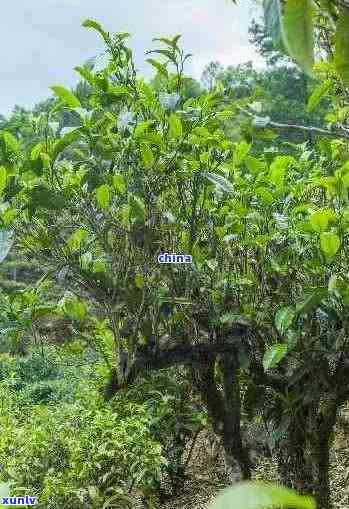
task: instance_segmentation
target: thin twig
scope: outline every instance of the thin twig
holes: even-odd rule
[[[342,128],[334,130],[326,129],[313,126],[305,126],[294,124],[280,123],[269,120],[264,127],[270,127],[278,129],[291,129],[303,131],[308,132],[322,136],[327,136],[340,138],[349,139],[349,129]],[[259,118],[255,114],[244,108],[237,106],[238,109],[244,114],[250,117],[255,118]]]

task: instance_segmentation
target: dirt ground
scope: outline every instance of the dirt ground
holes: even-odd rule
[[[226,486],[223,470],[223,458],[212,442],[212,437],[208,434],[203,433],[194,449],[188,469],[188,477],[178,495],[169,499],[161,504],[161,509],[207,509],[210,502],[218,492]],[[335,509],[349,509],[349,405],[341,413],[337,423],[334,442],[331,453],[331,484],[333,501]],[[277,474],[274,464],[268,459],[260,459],[254,468],[254,478],[272,481],[277,481]]]

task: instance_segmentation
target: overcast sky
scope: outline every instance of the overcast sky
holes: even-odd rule
[[[182,33],[184,48],[195,56],[187,68],[187,73],[199,78],[204,66],[212,60],[218,60],[224,65],[234,64],[251,60],[261,63],[248,41],[248,25],[253,16],[258,16],[250,0],[241,0],[239,6],[235,6],[228,0],[29,0],[12,0],[1,5],[0,34],[0,113],[7,115],[16,104],[29,108],[50,95],[49,86],[55,84],[73,86],[78,80],[73,68],[99,53],[103,48],[95,32],[81,27],[82,21],[87,18],[97,19],[107,31],[129,31],[132,35],[131,46],[134,50],[137,67],[144,76],[151,73],[149,64],[144,64],[144,52],[152,47],[152,37],[171,36]]]

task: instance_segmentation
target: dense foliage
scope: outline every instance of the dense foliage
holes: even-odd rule
[[[91,363],[91,359],[79,356],[68,345],[62,349],[52,346],[46,347],[41,351],[34,349],[23,358],[2,354],[0,358],[0,388],[2,405],[0,451],[3,481],[10,481],[13,491],[19,492],[24,485],[28,493],[38,495],[42,507],[52,508],[73,507],[99,508],[101,503],[108,507],[115,507],[111,502],[124,503],[130,508],[134,502],[134,488],[141,492],[149,504],[156,493],[161,491],[161,481],[166,475],[172,481],[174,487],[183,474],[184,448],[190,438],[201,429],[206,419],[200,405],[193,400],[189,402],[187,396],[188,388],[179,373],[171,373],[171,377],[160,375],[145,379],[139,383],[136,390],[131,389],[115,398],[111,404],[106,404],[99,390],[105,379],[103,364]]]
[[[284,484],[315,496],[319,509],[330,509],[329,452],[337,411],[349,399],[348,280],[349,180],[345,38],[346,6],[333,9],[320,2],[320,6],[336,24],[336,58],[314,66],[313,40],[321,13],[308,2],[285,2],[265,1],[266,25],[313,80],[291,67],[277,67],[258,74],[250,65],[224,69],[214,62],[204,71],[204,88],[183,73],[189,56],[180,47],[180,37],[155,39],[160,48],[150,51],[148,61],[157,73],[150,85],[137,76],[126,33],[109,34],[96,21],[86,20],[84,26],[95,30],[105,42],[107,60],[99,69],[88,63],[75,69],[83,80],[74,92],[59,85],[51,87],[55,97],[30,114],[18,108],[11,119],[3,120],[0,134],[1,262],[13,248],[39,267],[20,277],[22,286],[3,289],[0,304],[1,333],[0,386],[2,404],[0,448],[1,480],[38,495],[42,508],[133,507],[136,492],[153,508],[166,480],[175,492],[185,475],[187,445],[209,423],[222,442],[230,481],[251,478],[251,458],[242,423],[246,420],[264,425],[265,440]],[[266,486],[249,486],[252,509],[263,499],[270,505],[290,504],[313,508],[313,501]],[[159,265],[157,255],[163,252],[192,254],[193,265]],[[216,508],[225,506],[233,495],[247,503],[243,486],[217,500]],[[294,26],[303,15],[303,32]]]

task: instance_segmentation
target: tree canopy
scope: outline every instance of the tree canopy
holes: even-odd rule
[[[48,509],[110,506],[112,501],[132,507],[131,490],[140,489],[148,508],[154,507],[156,493],[160,491],[164,471],[175,487],[184,479],[186,443],[209,423],[223,445],[228,479],[250,481],[254,469],[245,433],[245,422],[263,424],[265,445],[275,462],[281,482],[300,493],[268,485],[242,484],[218,498],[211,508],[224,508],[230,501],[254,509],[260,505],[314,508],[313,494],[319,509],[330,509],[330,446],[338,411],[349,399],[349,286],[348,255],[349,211],[347,7],[345,3],[264,0],[265,29],[273,38],[275,47],[289,54],[301,68],[278,66],[257,73],[251,64],[223,68],[215,61],[204,70],[203,86],[185,74],[185,65],[191,56],[182,49],[180,36],[156,38],[146,60],[157,72],[150,84],[137,74],[127,33],[109,33],[96,21],[87,19],[82,26],[95,31],[104,41],[107,59],[101,69],[87,64],[75,68],[82,81],[74,91],[55,83],[51,88],[54,97],[30,113],[18,107],[11,118],[3,121],[0,133],[0,259],[3,263],[13,246],[41,269],[23,287],[1,292],[1,322],[0,391],[8,409],[1,418],[0,458],[2,481],[35,489]],[[192,256],[192,264],[158,264],[158,256],[167,252]],[[66,336],[59,348],[47,339],[56,320]],[[71,372],[82,363],[76,379]]]

